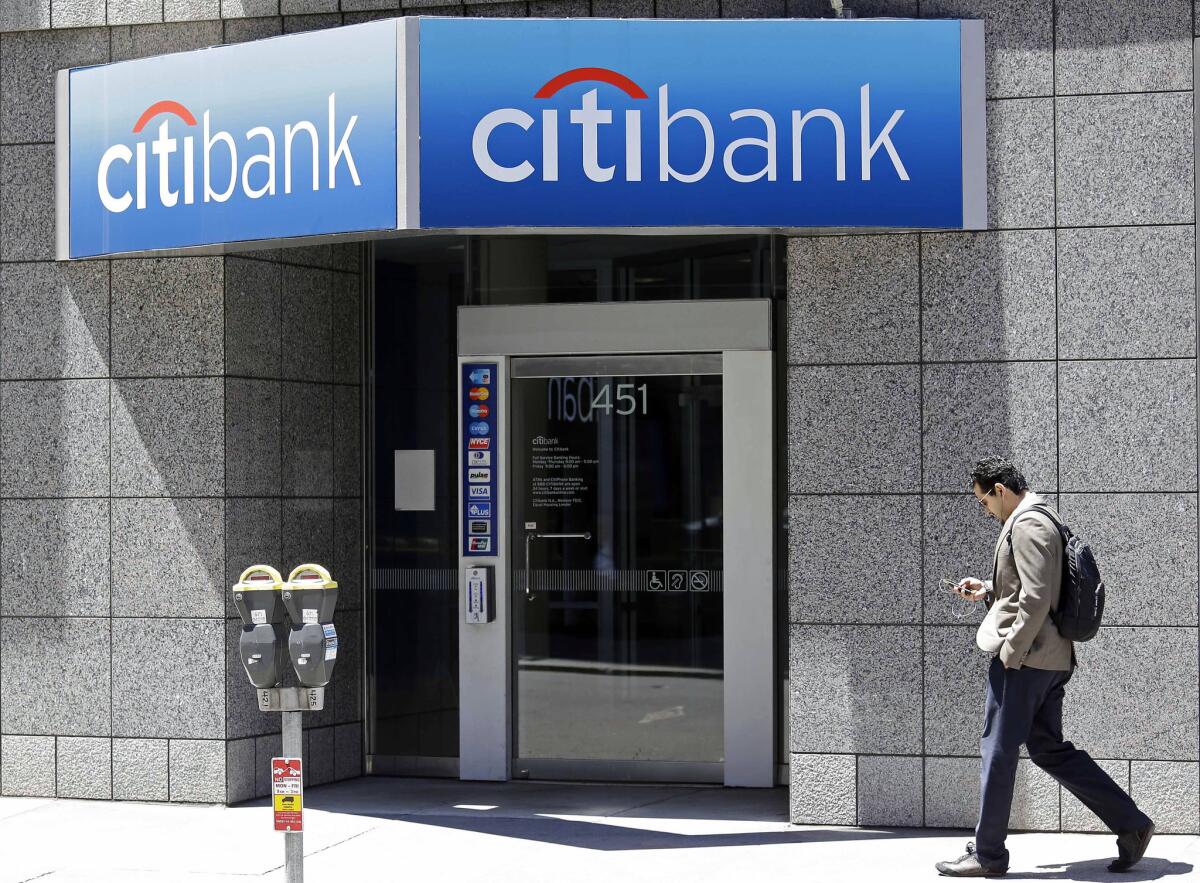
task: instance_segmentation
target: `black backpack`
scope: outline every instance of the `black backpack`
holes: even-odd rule
[[[1074,642],[1084,642],[1093,638],[1099,630],[1105,603],[1105,587],[1090,547],[1082,538],[1073,534],[1052,509],[1042,504],[1035,504],[1029,508],[1036,509],[1049,517],[1056,526],[1064,543],[1063,568],[1059,604],[1049,613],[1061,636]],[[1010,530],[1008,538],[1011,550],[1012,535]]]

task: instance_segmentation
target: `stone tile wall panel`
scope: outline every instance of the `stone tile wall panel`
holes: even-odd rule
[[[792,497],[790,511],[791,551],[788,563],[791,622],[842,623],[871,622],[919,622],[921,605],[920,584],[921,513],[919,496],[873,496],[841,495]]]
[[[789,486],[791,493],[851,492],[912,492],[920,488],[920,378],[917,366],[895,366],[827,367],[793,367],[789,369],[788,426]]]
[[[789,678],[791,750],[799,753],[846,752],[869,754],[919,753],[921,740],[920,695],[921,637],[917,630],[907,626],[791,625],[790,630]],[[889,661],[885,667],[877,663],[885,656]]]
[[[0,622],[0,641],[5,649],[0,654],[0,729],[7,734],[94,736],[110,736],[110,715],[109,702],[111,679],[110,642],[110,620],[106,618],[76,617],[32,618],[4,617]]]
[[[110,502],[106,499],[0,500],[0,613],[7,616],[108,616],[110,609]]]
[[[168,739],[114,738],[112,742],[113,768],[113,797],[118,800],[167,801],[169,796],[169,782]]]
[[[790,239],[788,247],[789,330],[788,337],[788,358],[791,363],[897,362],[918,360],[919,301],[918,238],[913,236],[858,236]]]
[[[933,234],[921,237],[923,359],[930,361],[971,362],[985,360],[1021,360],[1054,358],[1055,348],[1055,232],[1048,230]]]
[[[1058,331],[1060,356],[1069,359],[1194,357],[1196,353],[1195,238],[1192,226],[1093,228],[1061,230],[1057,232],[1058,276]]]
[[[790,761],[791,789],[790,814],[794,824],[851,825],[856,824],[856,759],[853,755],[811,754],[792,753]]]
[[[5,735],[0,737],[0,792],[3,796],[56,797],[55,750],[55,738],[51,736],[35,736]]]
[[[106,262],[79,262],[75,263],[22,263],[0,264],[0,377],[14,380],[105,377],[109,374],[109,268]]]
[[[113,797],[112,778],[112,739],[106,738],[59,737],[57,741],[56,770],[57,796],[64,798],[109,800]]]
[[[857,824],[867,826],[921,827],[923,820],[923,761],[922,757],[897,756],[861,756],[858,761],[858,815]]]
[[[1055,69],[1057,94],[1133,92],[1188,90],[1192,89],[1192,4],[1187,0],[1166,0],[1150,5],[1131,3],[1113,3],[1108,0],[1056,0],[1056,42]]]

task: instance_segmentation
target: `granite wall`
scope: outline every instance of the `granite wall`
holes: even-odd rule
[[[246,564],[265,560],[285,569],[309,559],[329,564],[344,588],[337,618],[343,651],[324,712],[308,717],[307,752],[310,784],[361,774],[362,713],[360,413],[360,245],[267,251],[239,256],[54,263],[53,78],[55,69],[168,52],[280,32],[281,19],[123,26],[164,16],[163,3],[54,3],[0,3],[0,226],[0,794],[231,803],[266,791],[267,758],[279,749],[278,716],[259,714],[236,653],[237,619],[228,588]],[[196,12],[189,4],[167,3],[176,12]]]
[[[1198,755],[1196,311],[1193,149],[1193,7],[1183,0],[1147,4],[1078,0],[925,0],[871,5],[871,12],[983,18],[986,22],[989,231],[978,233],[801,238],[789,242],[790,731],[792,819],[800,823],[973,827],[978,807],[978,750],[988,658],[973,646],[977,613],[957,608],[938,580],[989,573],[997,525],[982,516],[967,489],[967,469],[982,454],[1003,453],[1021,465],[1035,489],[1055,496],[1065,517],[1093,543],[1110,590],[1105,627],[1094,641],[1079,647],[1080,668],[1067,689],[1065,736],[1091,752],[1167,832],[1200,832],[1200,767]],[[1092,815],[1026,758],[1021,763],[1012,826],[1032,830],[1104,830]]]
[[[974,820],[984,657],[972,649],[973,627],[938,589],[939,578],[987,570],[993,531],[964,492],[964,469],[982,452],[1008,452],[1093,541],[1112,587],[1107,628],[1080,651],[1081,667],[1068,692],[1068,737],[1091,749],[1167,831],[1198,831],[1197,514],[1192,65],[1193,7],[1186,1],[1120,5],[1102,0],[862,0],[859,16],[984,17],[988,34],[989,232],[792,240],[789,248],[790,742],[793,820],[812,823],[967,826]],[[329,559],[348,588],[339,627],[361,655],[359,545],[357,264],[351,248],[291,250],[236,257],[52,264],[52,70],[396,15],[394,0],[8,0],[0,6],[0,731],[0,792],[231,802],[264,790],[252,773],[278,744],[240,677],[226,585],[249,560]],[[405,14],[711,17],[828,15],[825,0],[538,0],[461,5],[423,0]],[[314,719],[308,747],[317,781],[359,770],[361,656],[341,660],[329,711]],[[1094,830],[1096,820],[1024,760],[1013,823],[1029,829]],[[147,686],[139,674],[154,661],[200,663],[202,677]],[[151,575],[181,559],[189,574],[169,600],[150,586]]]

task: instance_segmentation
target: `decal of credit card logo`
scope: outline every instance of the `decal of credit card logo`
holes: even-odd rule
[[[463,438],[462,463],[462,543],[463,555],[469,557],[495,556],[498,542],[497,504],[499,441],[497,433],[498,397],[497,363],[463,363],[461,381]]]

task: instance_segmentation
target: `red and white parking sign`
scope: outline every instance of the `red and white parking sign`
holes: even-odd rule
[[[302,832],[303,788],[302,759],[297,758],[274,757],[271,762],[272,793],[274,814],[274,827],[275,831]]]

